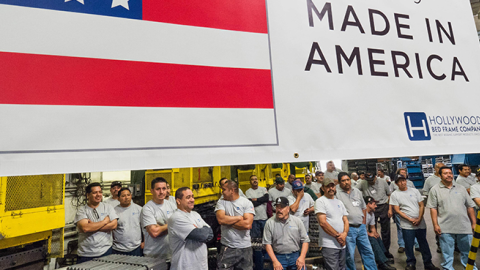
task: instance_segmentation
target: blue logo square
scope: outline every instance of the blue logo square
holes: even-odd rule
[[[408,136],[411,141],[431,140],[431,136],[427,118],[425,113],[421,112],[405,112],[404,115],[405,124]]]

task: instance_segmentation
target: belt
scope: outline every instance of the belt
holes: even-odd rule
[[[350,227],[358,228],[363,224],[349,224]]]

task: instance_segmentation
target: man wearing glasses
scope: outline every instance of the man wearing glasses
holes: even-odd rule
[[[86,187],[87,205],[80,207],[77,212],[74,221],[77,227],[79,233],[78,246],[78,256],[77,263],[80,263],[111,254],[112,252],[112,230],[116,229],[118,217],[112,206],[102,202],[102,189],[100,183],[91,183]]]

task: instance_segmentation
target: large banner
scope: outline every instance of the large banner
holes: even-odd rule
[[[240,1],[196,0],[0,0],[0,175],[16,175],[264,163],[333,159],[344,159],[480,152],[480,112],[476,105],[480,56],[479,43],[469,3],[440,0],[353,1],[295,0],[244,0]]]

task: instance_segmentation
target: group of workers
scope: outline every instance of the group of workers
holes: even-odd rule
[[[326,172],[316,171],[314,180],[311,175],[305,175],[305,182],[291,173],[286,183],[280,176],[276,178],[274,186],[268,190],[260,186],[256,175],[250,177],[251,186],[244,194],[235,181],[224,178],[218,182],[223,194],[215,206],[216,219],[221,227],[221,235],[217,258],[217,269],[263,269],[265,260],[270,260],[273,269],[305,269],[305,260],[309,247],[310,235],[317,233],[324,260],[325,269],[355,269],[355,249],[358,249],[364,269],[393,269],[393,256],[390,252],[390,219],[394,217],[397,227],[400,254],[406,252],[406,270],[416,269],[415,249],[421,253],[425,270],[435,270],[426,234],[424,197],[408,178],[406,169],[402,168],[397,171],[393,181],[380,169],[376,175],[361,172],[350,175],[335,168],[334,163],[329,161]],[[111,186],[112,197],[103,202],[102,189],[99,183],[89,184],[86,188],[87,204],[79,208],[75,218],[79,233],[78,263],[111,254],[121,254],[156,258],[167,269],[191,269],[208,270],[207,243],[214,237],[212,229],[193,208],[195,200],[193,192],[187,186],[177,189],[174,197],[170,195],[170,187],[164,178],[158,177],[151,181],[152,199],[142,207],[132,202],[132,196],[128,188],[122,188],[121,182],[113,182]],[[453,270],[453,255],[455,245],[461,254],[461,262],[465,268],[476,222],[474,208],[476,203],[480,206],[480,185],[471,174],[470,166],[459,165],[460,176],[454,181],[452,169],[438,162],[435,166],[435,174],[427,179],[422,194],[428,197],[426,206],[430,209],[433,226],[437,239],[438,251],[443,255],[442,269]],[[252,249],[252,238],[261,239],[265,249]],[[314,213],[319,227],[309,225],[310,216]],[[381,225],[381,233],[377,233],[377,224]]]

